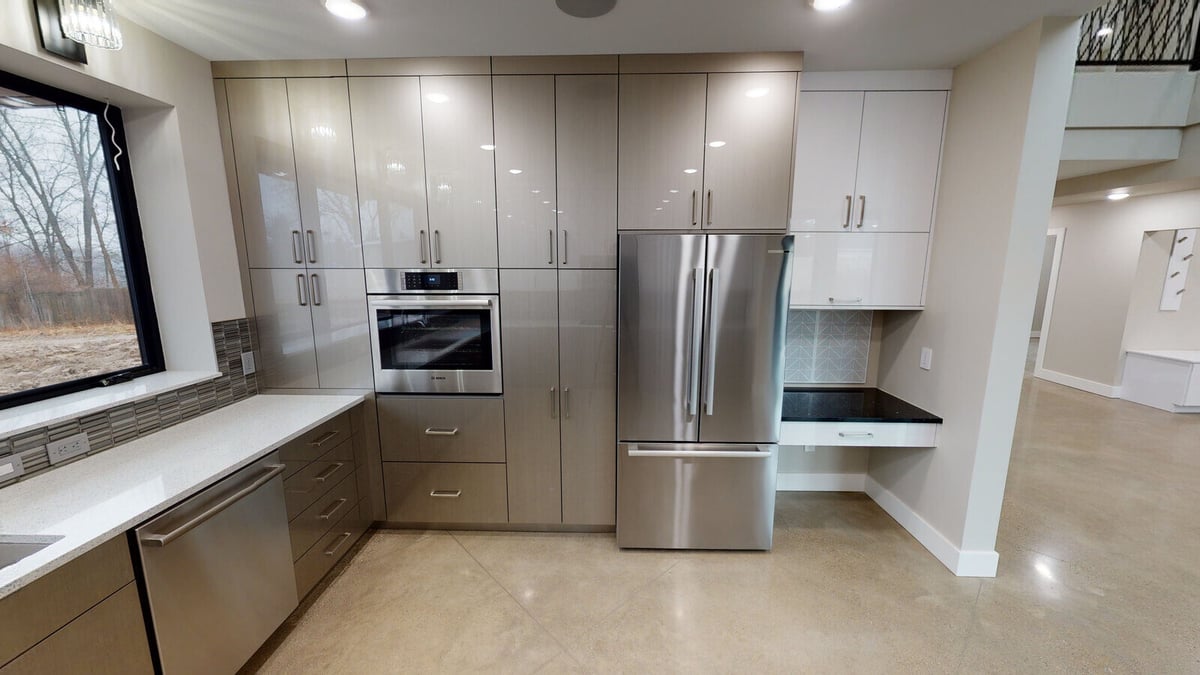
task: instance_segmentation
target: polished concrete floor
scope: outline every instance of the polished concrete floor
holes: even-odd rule
[[[1026,378],[999,536],[1000,569],[997,579],[957,579],[865,495],[842,493],[779,493],[774,551],[768,554],[648,552],[620,552],[611,535],[377,531],[247,666],[265,673],[531,672],[1200,672],[1200,423],[1200,416],[1174,415]]]

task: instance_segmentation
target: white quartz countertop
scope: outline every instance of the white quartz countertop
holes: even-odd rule
[[[1200,364],[1200,350],[1131,350],[1126,353],[1194,364]]]
[[[259,395],[21,482],[0,490],[0,537],[57,535],[64,538],[16,563],[0,569],[0,598],[13,592],[240,469],[315,426],[363,402],[363,395]]]

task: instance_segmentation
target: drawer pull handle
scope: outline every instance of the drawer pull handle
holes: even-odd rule
[[[347,541],[351,538],[352,534],[351,532],[343,532],[333,544],[322,553],[327,556],[333,556],[339,548]]]
[[[832,304],[853,304],[860,303],[864,300],[861,297],[849,299],[840,299],[833,297],[829,297],[828,301]]]
[[[333,503],[325,512],[319,514],[318,518],[321,520],[329,520],[348,500],[345,498],[340,498]]]
[[[308,443],[309,447],[320,447],[333,438],[340,434],[340,430],[332,430],[327,432],[315,440]]]
[[[434,490],[430,492],[430,496],[434,498],[442,498],[453,499],[461,497],[462,493],[462,490]]]
[[[444,429],[446,428],[435,428],[431,427],[426,429],[424,433],[429,436],[454,436],[458,434],[459,430],[458,428]]]
[[[338,472],[346,463],[341,462],[336,462],[314,477],[314,482],[323,483]]]
[[[845,432],[838,432],[838,436],[842,438],[873,438],[874,434],[870,432],[853,432],[849,433]]]

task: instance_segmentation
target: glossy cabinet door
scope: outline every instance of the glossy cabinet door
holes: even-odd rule
[[[716,73],[708,75],[706,130],[704,157],[704,227],[716,229],[786,230],[788,222],[796,100],[797,73]]]
[[[427,195],[433,266],[441,268],[496,268],[498,263],[497,246],[495,176],[491,80],[488,76],[420,77],[424,133]]]
[[[852,228],[853,204],[858,167],[859,141],[863,114],[864,92],[858,91],[800,92],[798,99],[794,168],[791,201],[790,229],[794,231],[848,231]]]
[[[288,80],[287,85],[304,239],[305,260],[309,267],[334,268],[362,268],[363,264],[348,89],[346,78],[305,78]]]
[[[562,522],[574,525],[614,525],[616,488],[616,337],[617,281],[616,272],[607,270],[565,270],[559,273],[559,313],[560,379],[562,390],[561,421]]]
[[[555,91],[559,242],[558,267],[572,269],[615,269],[617,256],[617,75],[566,75],[555,77]]]
[[[264,388],[318,388],[316,353],[310,307],[308,277],[304,270],[288,269],[251,269],[251,281],[261,361],[258,365]]]
[[[705,111],[707,76],[702,74],[670,74],[666,75],[624,75],[620,76],[619,121],[618,227],[623,230],[654,229],[691,229],[700,227],[704,161]]]
[[[854,232],[850,233],[799,233],[795,239],[792,286],[790,300],[791,307],[824,308],[918,308],[922,306],[929,235],[924,233],[883,233]]]
[[[355,77],[348,80],[354,133],[354,145],[364,265],[369,268],[417,268],[430,266],[430,244],[427,209],[420,84],[417,77]]]
[[[301,219],[286,84],[283,79],[236,79],[226,81],[229,116],[249,266],[253,268],[304,268]]]
[[[500,270],[504,374],[504,400],[509,516],[511,523],[558,523],[562,521],[561,473],[559,443],[560,391],[558,380],[558,273],[553,270]]]
[[[317,370],[320,388],[373,388],[373,370],[364,274],[362,270],[310,269],[308,274],[312,328],[315,339]]]
[[[496,193],[498,212],[499,263],[502,268],[552,268],[558,263],[557,246],[555,139],[555,84],[553,75],[537,76],[496,76],[492,81],[495,111],[496,165]]]
[[[941,152],[947,97],[947,93],[939,91],[914,91],[910,92],[866,92],[864,105],[853,229],[876,232],[929,232],[931,228]]]

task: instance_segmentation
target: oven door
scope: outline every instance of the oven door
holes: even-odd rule
[[[502,388],[500,337],[500,304],[498,296],[453,296],[414,295],[410,296],[370,296],[368,304],[372,326],[371,336],[376,389],[381,392],[426,393],[501,394]]]

